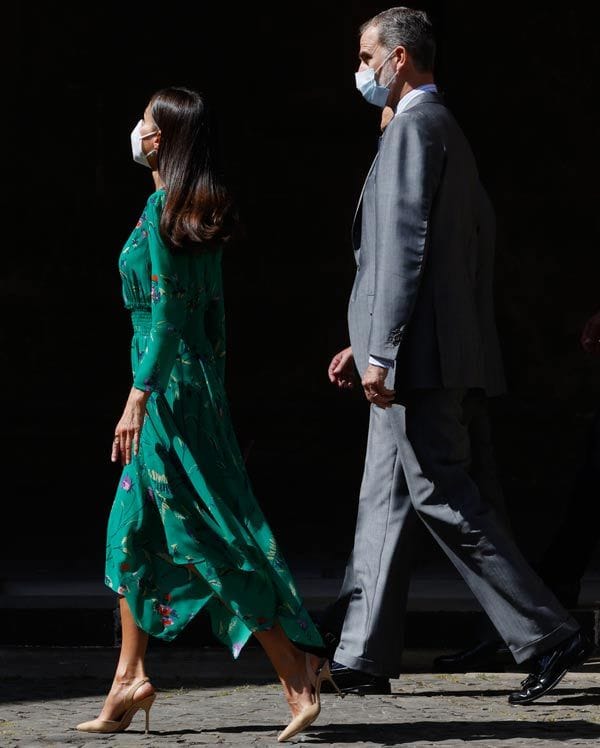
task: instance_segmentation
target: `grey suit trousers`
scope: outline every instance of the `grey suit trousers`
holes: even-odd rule
[[[580,628],[527,564],[489,503],[483,500],[469,473],[470,459],[469,433],[464,411],[468,390],[411,390],[400,403],[387,409],[371,406],[367,453],[360,496],[355,543],[346,579],[353,586],[335,659],[346,666],[375,675],[398,677],[403,644],[402,632],[410,574],[411,537],[418,521],[422,521],[459,571],[518,662],[522,662],[564,640]]]

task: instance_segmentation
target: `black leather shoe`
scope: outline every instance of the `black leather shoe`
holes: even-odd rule
[[[580,630],[561,643],[538,658],[535,671],[522,682],[520,690],[512,693],[508,698],[508,702],[513,705],[529,704],[551,691],[561,680],[568,670],[584,663],[593,650],[593,644],[584,633]]]
[[[377,694],[391,694],[391,689],[389,679],[381,676],[376,676],[346,667],[340,663],[333,661],[330,665],[331,673],[336,684],[342,693],[352,693],[360,695]],[[329,685],[327,681],[323,682],[321,690],[325,691],[334,690]]]
[[[437,657],[433,662],[433,671],[447,673],[461,673],[477,671],[484,671],[504,670],[503,663],[507,660],[512,660],[509,649],[499,640],[483,641],[467,649],[454,654]]]

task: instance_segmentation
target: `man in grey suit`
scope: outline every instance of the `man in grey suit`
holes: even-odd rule
[[[396,115],[385,129],[359,201],[353,232],[357,270],[348,310],[351,347],[334,356],[329,371],[331,381],[344,388],[350,385],[355,364],[370,408],[369,434],[354,547],[344,583],[351,592],[334,664],[337,680],[351,684],[362,678],[385,679],[399,675],[402,644],[400,629],[404,619],[409,578],[410,542],[416,523],[422,520],[466,581],[518,663],[533,659],[532,673],[509,699],[514,705],[533,701],[554,687],[569,668],[584,661],[592,647],[578,625],[531,570],[470,477],[469,417],[488,396],[501,392],[504,384],[493,310],[492,277],[495,228],[493,210],[479,180],[476,164],[467,140],[437,93],[432,73],[435,47],[431,25],[424,12],[394,7],[370,19],[361,29],[357,87],[371,104],[393,107]]]

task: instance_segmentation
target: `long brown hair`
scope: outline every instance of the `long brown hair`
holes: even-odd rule
[[[168,87],[154,94],[150,103],[152,117],[161,133],[160,146],[157,153],[158,161],[158,170],[166,188],[166,200],[160,223],[160,232],[167,245],[173,250],[211,249],[221,245],[231,239],[237,224],[237,217],[232,198],[224,184],[216,163],[214,128],[205,99],[198,92],[182,87]]]

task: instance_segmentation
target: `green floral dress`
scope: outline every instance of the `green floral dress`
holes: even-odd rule
[[[287,566],[253,494],[230,420],[224,385],[225,340],[220,251],[189,255],[172,253],[160,238],[159,223],[166,192],[159,190],[152,194],[119,259],[125,305],[131,314],[134,331],[131,350],[134,387],[150,392],[138,455],[123,470],[108,523],[106,567],[106,585],[126,598],[138,626],[149,634],[172,641],[202,608],[208,610],[215,635],[237,656],[252,633],[280,623],[290,639],[302,646],[321,647],[323,643],[297,592]]]

